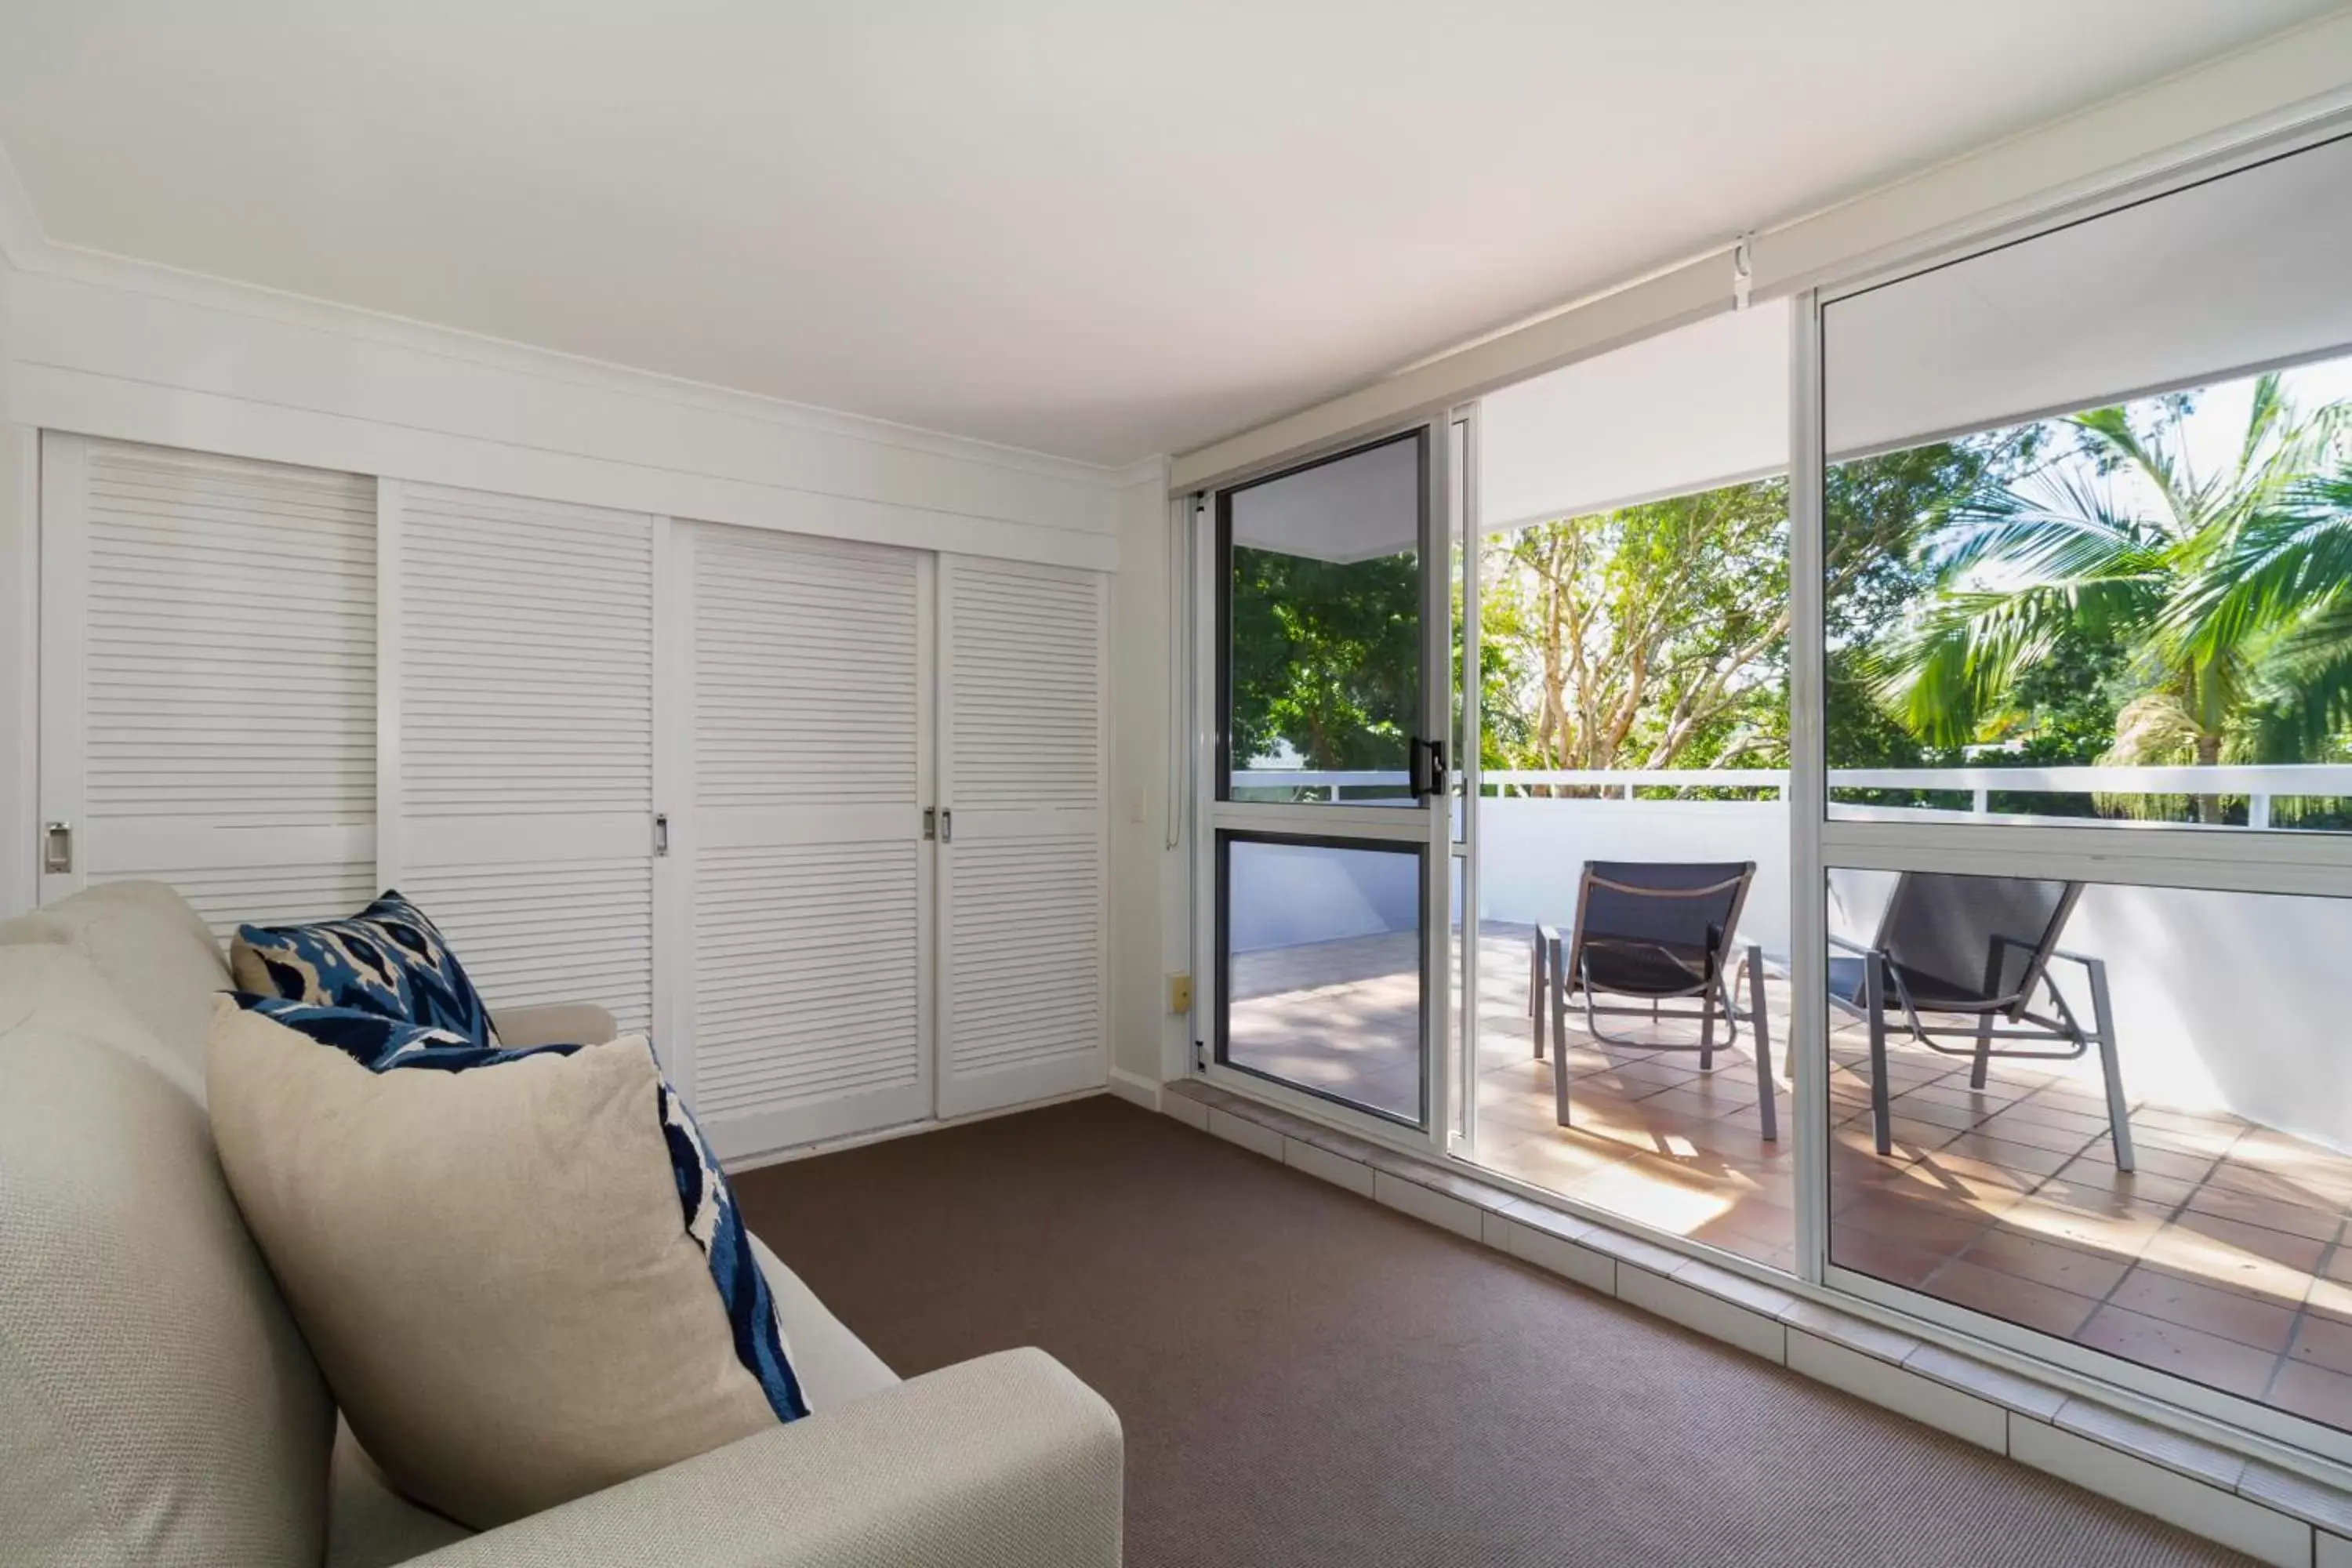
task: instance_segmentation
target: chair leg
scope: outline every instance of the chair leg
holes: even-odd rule
[[[1534,1059],[1540,1061],[1546,1056],[1545,1029],[1548,1019],[1545,1006],[1546,990],[1545,979],[1546,959],[1543,934],[1540,929],[1530,938],[1529,957],[1529,1000],[1528,1015],[1530,1021]]]
[[[1765,991],[1761,947],[1750,945],[1746,961],[1751,1009],[1750,1026],[1762,1137],[1767,1142],[1777,1142],[1777,1118],[1775,1082],[1768,1023],[1765,1011]]]
[[[2135,1170],[2135,1154],[2130,1133],[2128,1107],[2121,1081],[2111,1004],[2104,962],[2094,961],[2088,965],[2093,1003],[2094,1018],[2117,1169],[2127,1173]]]
[[[1882,978],[1874,953],[1867,962],[1864,984],[1864,1007],[1867,1020],[1872,1072],[1871,1095],[1875,1151],[1881,1157],[1891,1154],[1891,1115],[1886,1071],[1885,1025]]]
[[[1555,932],[1547,942],[1550,988],[1550,1026],[1555,1074],[1556,1123],[1563,1128],[1570,1125],[1570,1072],[1565,1035],[1566,1024],[1565,943]]]
[[[1705,1072],[1711,1071],[1714,1050],[1714,1027],[1717,997],[1714,986],[1706,987],[1702,998],[1701,1026],[1698,1048],[1700,1071]]]
[[[1969,1079],[1969,1088],[1979,1091],[1987,1086],[1995,1017],[1994,1014],[1987,1013],[1979,1016],[1977,1030],[1978,1040]],[[1983,983],[1983,994],[1988,996],[1998,994],[2003,975],[2003,948],[2000,941],[1996,939],[1989,954]]]

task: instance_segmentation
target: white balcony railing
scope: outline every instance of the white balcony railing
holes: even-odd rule
[[[1829,789],[1965,794],[1970,797],[1969,816],[1990,816],[1993,794],[2243,797],[2249,801],[2245,827],[2270,828],[2277,798],[2352,798],[2352,764],[2251,764],[2206,766],[2103,766],[1831,769]],[[1706,789],[1751,791],[1759,799],[1781,798],[1789,781],[1785,769],[1486,770],[1480,775],[1485,792],[1497,798],[1532,797],[1538,788],[1608,791],[1617,798],[1634,800],[1643,791]],[[1392,796],[1409,783],[1402,771],[1246,770],[1234,773],[1234,788],[1307,791],[1328,802]],[[1936,808],[1895,806],[1872,809],[1925,812]]]
[[[2115,885],[2093,884],[2068,928],[2066,944],[2107,962],[2131,1092],[2179,1109],[2226,1107],[2236,1114],[2352,1153],[2352,1092],[2342,1068],[2342,1023],[2352,1005],[2341,957],[2352,949],[2352,898],[2289,897]],[[1785,771],[1773,769],[1516,770],[1485,772],[1477,883],[1479,918],[1517,927],[1573,918],[1577,868],[1591,859],[1754,861],[1756,869],[1739,934],[1776,955],[1789,952],[1790,858]],[[1832,791],[1934,792],[1972,809],[1856,804],[1841,811],[1884,820],[2064,821],[1993,812],[2015,795],[2219,795],[2249,801],[2244,826],[2169,829],[2231,833],[2271,825],[2276,801],[2352,798],[2352,765],[1886,769],[1832,770]],[[1239,950],[1411,927],[1419,919],[1420,887],[1410,864],[1390,855],[1342,857],[1304,847],[1248,890],[1236,884],[1231,938]],[[1250,770],[1233,783],[1329,800],[1399,798],[1408,783],[1403,773]],[[1831,927],[1858,936],[1873,928],[1885,873],[1831,870]],[[1509,965],[1487,984],[1512,984]]]

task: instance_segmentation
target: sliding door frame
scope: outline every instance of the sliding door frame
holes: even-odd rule
[[[1211,992],[1195,999],[1194,1072],[1214,1083],[1417,1152],[1442,1157],[1448,1152],[1456,1093],[1453,1066],[1454,976],[1448,962],[1454,842],[1447,767],[1440,767],[1436,793],[1412,805],[1236,802],[1229,799],[1231,770],[1227,720],[1230,664],[1231,498],[1235,492],[1410,437],[1419,443],[1420,489],[1416,546],[1420,561],[1417,740],[1439,739],[1450,750],[1454,742],[1450,553],[1453,498],[1451,417],[1399,424],[1308,455],[1202,496],[1211,526],[1198,531],[1196,616],[1206,629],[1196,668],[1200,765],[1196,795],[1194,974]],[[1419,859],[1420,1119],[1412,1121],[1344,1098],[1298,1085],[1226,1059],[1230,842],[1277,843],[1377,851],[1414,847]]]
[[[2004,874],[2146,888],[2343,898],[2352,886],[2352,835],[2247,829],[2220,832],[2171,824],[1895,822],[1833,817],[1830,810],[1824,743],[1826,396],[1824,311],[1837,301],[1973,257],[2085,223],[2352,135],[2352,116],[2342,115],[2177,168],[2159,177],[2121,182],[2036,216],[1983,227],[1966,238],[1924,247],[1795,297],[1791,413],[1791,727],[1790,832],[1791,974],[1826,973],[1827,881],[1831,869]],[[1945,1331],[1957,1343],[1996,1350],[2166,1426],[2262,1452],[2274,1464],[2317,1474],[2318,1463],[2352,1464],[2352,1434],[1833,1263],[1830,1258],[1832,1193],[1827,1171],[1829,1021],[1821,986],[1792,985],[1791,1060],[1797,1067],[1798,1262],[1801,1279],[1833,1301],[1858,1303]],[[2209,380],[2226,381],[2287,364],[2343,357],[2340,343],[2268,365],[2215,369]]]
[[[2340,896],[2352,883],[2352,834],[2324,844],[2318,836],[2168,834],[2125,826],[1895,824],[1830,820],[1822,692],[1825,659],[1823,500],[1825,472],[1822,310],[1826,304],[1879,284],[2072,225],[2352,134],[2352,109],[2335,109],[2292,124],[2216,138],[1952,225],[1909,243],[1805,268],[1767,295],[1791,299],[1790,499],[1790,973],[1803,975],[1826,968],[1827,867],[1984,870],[1989,864],[2029,864],[2041,874],[2151,886]],[[2326,1478],[2331,1463],[2352,1463],[2351,1436],[1829,1264],[1828,1005],[1816,987],[1792,984],[1789,1040],[1797,1183],[1794,1278],[1459,1160],[1462,1169],[1541,1204],[1654,1237],[1660,1245],[2111,1405],[2158,1426],[2256,1455],[2284,1468]],[[1214,530],[1196,528],[1192,557],[1194,795],[1193,973],[1214,984],[1219,702],[1216,606],[1223,590]],[[1236,1091],[1402,1148],[1475,1154],[1475,1110],[1465,1099],[1465,1147],[1449,1152],[1435,1109],[1426,1140],[1336,1112],[1332,1102],[1217,1067],[1212,1000],[1196,1000],[1192,1072]],[[1198,480],[1189,495],[1197,506],[1224,489],[1358,448],[1376,437],[1359,432]],[[1457,1021],[1460,1094],[1475,1085],[1475,994]],[[1472,410],[1469,479],[1475,484],[1475,400],[1425,408],[1441,447],[1446,421]],[[1465,942],[1475,931],[1475,864],[1465,868]],[[1457,676],[1475,706],[1478,666],[1467,649]],[[1466,792],[1475,789],[1475,751],[1460,757]],[[1473,568],[1465,599],[1474,646],[1477,594]],[[1559,361],[1570,363],[1622,345],[1614,340]],[[1463,728],[1465,750],[1475,746],[1475,718]],[[1682,321],[1666,321],[1641,337],[1672,331]],[[1721,309],[1733,309],[1728,274]],[[1465,836],[1475,862],[1475,820]]]

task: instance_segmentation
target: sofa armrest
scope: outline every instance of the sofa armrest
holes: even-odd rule
[[[1123,1442],[1117,1416],[1097,1394],[1042,1350],[1025,1349],[995,1353],[928,1374],[416,1558],[409,1568],[855,1568],[970,1565],[1003,1568],[1116,1568],[1121,1556]]]
[[[502,1045],[516,1048],[557,1044],[599,1045],[618,1037],[617,1023],[608,1010],[592,1003],[562,1003],[503,1009],[493,1014],[492,1023]]]

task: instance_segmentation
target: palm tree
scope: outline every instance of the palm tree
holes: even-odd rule
[[[2164,398],[2137,425],[2128,407],[2100,408],[2060,422],[2075,435],[2078,460],[2053,459],[1955,508],[1928,548],[1939,589],[1872,660],[1873,692],[1898,721],[1927,743],[1952,747],[1988,740],[2016,721],[2010,696],[2020,675],[2057,653],[2071,633],[2122,642],[2140,693],[2122,708],[2106,763],[2311,760],[2331,750],[2352,712],[2352,470],[2318,478],[2340,452],[2352,405],[2339,403],[2301,416],[2284,397],[2275,374],[2257,379],[2246,426],[2232,460],[2202,476],[2188,459],[2185,400]],[[2153,504],[2119,509],[2116,474],[2135,475]],[[2219,795],[2200,796],[2199,819],[2220,820]]]

